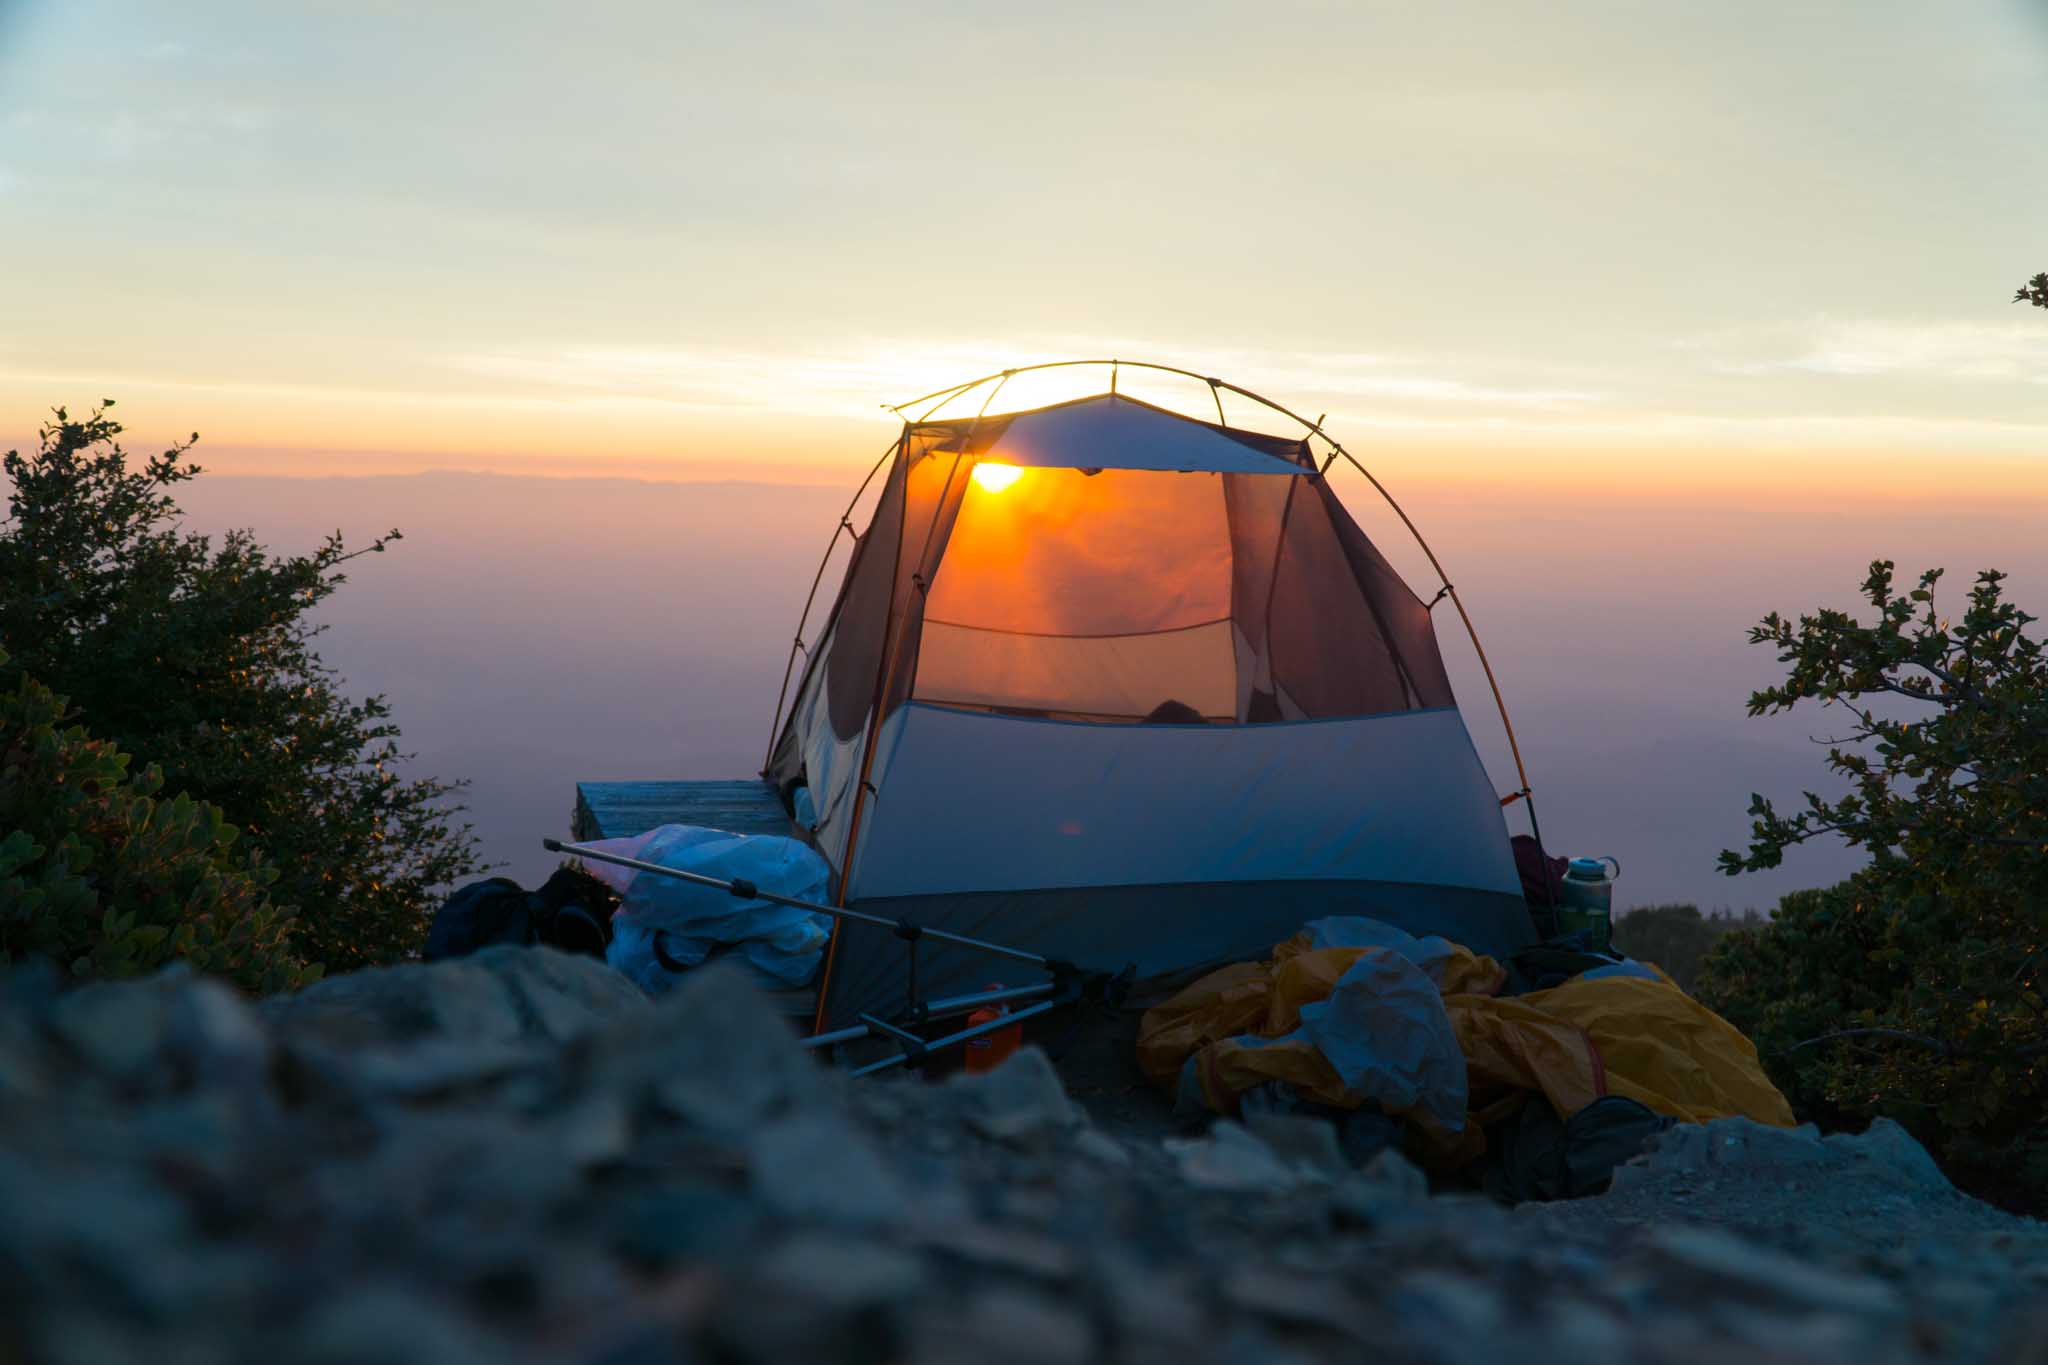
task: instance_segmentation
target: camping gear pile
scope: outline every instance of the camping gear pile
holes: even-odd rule
[[[1536,1161],[1532,1148],[1549,1145],[1565,1163],[1578,1158],[1583,1173],[1554,1182],[1553,1198],[1597,1182],[1584,1153],[1588,1145],[1626,1157],[1666,1121],[1701,1122],[1734,1115],[1785,1128],[1795,1123],[1788,1104],[1763,1073],[1752,1043],[1651,966],[1586,950],[1573,940],[1538,947],[1505,964],[1437,936],[1418,938],[1391,925],[1363,917],[1330,917],[1277,945],[1269,959],[1215,970],[1146,1013],[1136,1047],[1140,1068],[1183,1107],[1236,1116],[1252,1094],[1269,1107],[1275,1095],[1329,1111],[1379,1113],[1401,1122],[1409,1152],[1439,1174],[1465,1169],[1488,1154],[1489,1141]],[[1504,1176],[1519,1188],[1546,1184],[1510,1168]],[[1617,1127],[1632,1134],[1615,1144]]]
[[[888,1039],[901,1051],[872,1066],[919,1065],[937,1048],[985,1040],[1039,1013],[1233,961],[1150,1013],[1140,1055],[1155,1079],[1221,1114],[1255,1103],[1306,1103],[1406,1124],[1438,1167],[1465,1165],[1538,1094],[1561,1125],[1601,1104],[1598,1127],[1733,1114],[1790,1122],[1746,1041],[1651,970],[1582,953],[1605,944],[1612,879],[1598,861],[1547,858],[1512,728],[1470,618],[1436,557],[1382,485],[1321,427],[1243,389],[1169,367],[1109,361],[1010,370],[922,398],[836,528],[855,537],[842,585],[808,646],[800,619],[783,685],[806,658],[788,713],[779,701],[763,772],[800,838],[752,838],[670,827],[634,840],[545,846],[626,871],[608,959],[652,991],[710,955],[733,952],[779,986],[817,982],[810,1047]],[[1458,612],[1499,708],[1519,787],[1499,797],[1454,699],[1432,615],[1441,602]],[[1326,475],[1347,460],[1405,525],[1442,585],[1427,601],[1411,589],[1339,499]],[[990,410],[1015,375],[1101,363],[1108,392],[1008,412]],[[1215,423],[1118,392],[1119,367],[1194,379],[1216,406]],[[1223,395],[1251,399],[1306,430],[1290,437],[1229,424]],[[1045,973],[1032,985],[960,995],[987,979],[992,955]],[[1532,834],[1509,839],[1503,810],[1521,802]],[[925,1026],[964,1014],[978,1021],[933,1039]],[[865,530],[852,514],[881,474]]]
[[[757,898],[739,898],[722,889],[673,877],[645,874],[629,866],[590,858],[585,866],[620,895],[606,960],[652,995],[669,990],[680,974],[716,955],[732,955],[770,989],[804,986],[817,974],[832,922],[827,915]],[[830,871],[814,849],[794,838],[742,835],[694,826],[667,824],[630,838],[597,841],[588,848],[728,882],[741,881],[794,900],[824,900]]]

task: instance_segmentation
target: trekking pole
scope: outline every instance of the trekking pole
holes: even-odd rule
[[[788,897],[762,889],[748,879],[724,879],[668,867],[551,838],[541,840],[546,850],[603,862],[724,891],[739,899],[754,899],[884,928],[911,942],[924,937],[1032,965],[1057,974],[1078,970],[1073,964],[940,929],[875,914]]]

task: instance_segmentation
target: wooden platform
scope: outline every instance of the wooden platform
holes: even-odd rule
[[[665,823],[688,824],[746,834],[792,834],[792,824],[769,784],[759,779],[746,780],[579,782],[572,828],[575,839],[586,840],[630,837]]]

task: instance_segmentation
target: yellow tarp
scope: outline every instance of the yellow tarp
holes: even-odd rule
[[[1483,1153],[1482,1127],[1512,1114],[1533,1093],[1541,1093],[1563,1119],[1603,1095],[1626,1095],[1658,1113],[1694,1123],[1735,1114],[1786,1128],[1795,1124],[1789,1105],[1767,1078],[1748,1038],[1665,979],[1583,976],[1551,989],[1508,999],[1495,996],[1506,975],[1494,960],[1461,950],[1445,966],[1439,988],[1468,1067],[1468,1121],[1462,1134],[1443,1133],[1413,1114],[1423,1146],[1440,1162],[1455,1164]],[[1285,1081],[1316,1102],[1340,1108],[1357,1107],[1327,1060],[1304,1038],[1273,1041],[1297,1028],[1301,1006],[1326,998],[1342,975],[1368,948],[1308,949],[1305,935],[1277,946],[1272,962],[1235,964],[1204,977],[1144,1016],[1137,1045],[1138,1062],[1153,1083],[1172,1090],[1191,1057],[1206,1105],[1220,1113],[1235,1113],[1242,1093],[1268,1081]]]

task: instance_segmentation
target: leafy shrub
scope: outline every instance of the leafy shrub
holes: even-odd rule
[[[1632,956],[1658,965],[1688,994],[1694,991],[1700,966],[1710,948],[1725,933],[1734,928],[1761,924],[1764,918],[1753,909],[1738,915],[1724,910],[1704,915],[1695,905],[1676,903],[1636,907],[1622,914],[1613,925],[1614,944]]]
[[[1778,865],[1786,848],[1825,833],[1868,851],[1870,864],[1839,886],[1785,897],[1770,925],[1728,934],[1710,952],[1699,983],[1702,998],[1751,1035],[1789,1097],[1812,1116],[1842,1120],[1884,1115],[1904,1121],[1963,1181],[2009,1201],[2038,1205],[2048,1197],[2048,748],[2048,653],[2025,629],[2035,619],[2003,599],[2002,574],[1980,574],[1961,619],[1944,620],[1935,603],[1938,569],[1896,595],[1889,561],[1873,564],[1863,589],[1877,616],[1869,625],[1828,610],[1790,622],[1773,614],[1752,632],[1752,641],[1777,647],[1787,681],[1751,697],[1752,715],[1814,702],[1845,712],[1848,732],[1827,750],[1827,768],[1848,782],[1848,794],[1832,801],[1807,792],[1802,810],[1788,816],[1760,796],[1752,797],[1752,842],[1747,852],[1721,855],[1728,873]]]
[[[58,408],[33,457],[9,451],[3,469],[12,486],[8,517],[0,523],[0,645],[13,653],[14,665],[67,697],[94,734],[160,768],[169,787],[219,808],[276,866],[273,895],[300,910],[288,928],[298,953],[336,969],[401,958],[423,942],[438,888],[479,870],[473,838],[446,801],[459,785],[400,776],[399,732],[382,697],[349,700],[312,646],[319,629],[308,618],[345,581],[341,567],[362,553],[381,552],[397,532],[351,553],[336,535],[309,556],[275,556],[241,530],[214,540],[181,531],[172,489],[200,473],[183,443],[133,469],[116,439],[122,430],[102,406],[80,421]]]
[[[131,776],[129,757],[75,725],[63,729],[65,702],[32,677],[20,673],[0,698],[0,962],[38,953],[68,964],[76,976],[127,977],[179,958],[258,993],[293,988],[320,975],[293,953],[286,939],[287,914],[272,905],[265,890],[276,874],[254,854],[234,855],[238,833],[215,807],[181,794],[167,801],[156,799],[164,781],[155,767]]]

